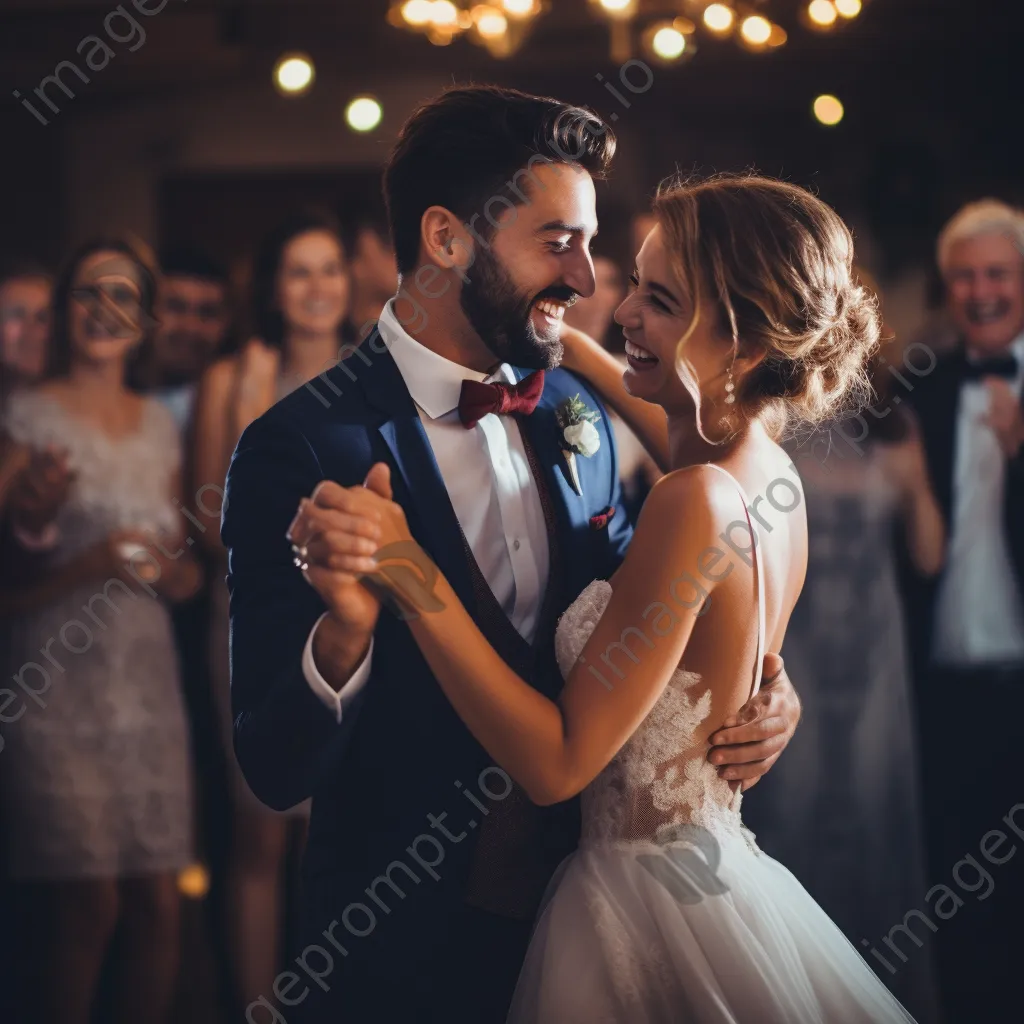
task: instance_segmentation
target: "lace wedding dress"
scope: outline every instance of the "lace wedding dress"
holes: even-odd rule
[[[761,852],[740,819],[740,796],[706,759],[708,746],[693,737],[711,710],[711,696],[698,675],[678,669],[646,719],[611,762],[582,794],[582,835],[579,850],[563,862],[548,888],[508,1015],[510,1024],[879,1024],[913,1021],[839,930],[787,869]],[[555,638],[559,666],[567,677],[609,603],[612,585],[599,579],[591,583],[563,615]],[[764,633],[763,573],[758,548],[759,632],[755,689],[759,686]]]

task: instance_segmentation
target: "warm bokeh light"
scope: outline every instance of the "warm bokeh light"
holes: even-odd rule
[[[274,82],[280,92],[287,95],[297,95],[307,90],[312,83],[314,76],[314,68],[312,62],[307,56],[300,54],[291,54],[283,57],[279,60],[274,69]]]
[[[632,4],[634,0],[598,0],[601,7],[609,12],[618,14],[627,10]]]
[[[706,26],[713,31],[722,32],[728,31],[732,27],[734,19],[734,11],[723,3],[714,3],[705,9],[703,19]]]
[[[814,116],[822,124],[828,126],[834,126],[842,120],[844,115],[844,108],[840,100],[833,95],[825,94],[817,97],[813,105]]]
[[[451,0],[434,0],[431,4],[430,20],[435,26],[446,27],[457,26],[459,19],[459,11]]]
[[[758,15],[746,17],[741,26],[741,34],[747,42],[756,45],[762,45],[768,42],[772,34],[772,24],[766,19]]]
[[[784,29],[779,25],[773,24],[771,28],[771,33],[766,45],[774,48],[783,46],[788,41],[788,35]]]
[[[380,103],[375,98],[368,96],[362,96],[354,98],[347,106],[345,112],[345,119],[351,129],[358,132],[369,132],[378,126],[382,118],[382,109]]]
[[[538,0],[502,0],[502,6],[504,10],[509,16],[518,18],[530,16],[539,12],[539,5]]]
[[[845,18],[854,18],[862,11],[862,0],[833,0],[834,5],[838,13]]]
[[[482,5],[473,11],[477,30],[484,39],[498,39],[508,31],[508,21],[504,14],[499,10],[493,7]]]
[[[812,22],[818,26],[827,27],[835,23],[838,16],[836,6],[829,0],[812,0],[808,8],[808,15]]]
[[[416,27],[424,26],[431,20],[433,4],[430,0],[408,0],[401,8],[401,14],[404,20],[410,25]]]
[[[686,38],[679,30],[671,26],[664,26],[654,33],[651,43],[652,49],[657,56],[665,60],[673,60],[679,57],[684,51],[686,47]]]
[[[192,863],[178,872],[177,885],[179,893],[187,898],[194,899],[202,899],[208,894],[210,885],[210,875],[206,867],[200,863]]]

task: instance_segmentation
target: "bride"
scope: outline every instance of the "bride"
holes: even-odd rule
[[[761,852],[741,821],[739,785],[721,779],[706,758],[710,736],[758,689],[763,650],[779,650],[806,572],[807,540],[801,485],[790,459],[775,441],[787,419],[818,421],[865,393],[865,360],[878,342],[875,301],[852,278],[852,238],[837,214],[807,192],[778,181],[745,176],[663,187],[655,203],[657,222],[637,256],[633,290],[615,314],[626,336],[627,372],[589,340],[566,330],[567,364],[589,377],[671,471],[651,490],[625,561],[610,580],[594,580],[559,621],[556,645],[565,686],[556,704],[518,677],[488,644],[442,574],[436,581],[428,612],[408,584],[409,574],[390,573],[367,555],[333,556],[332,568],[370,576],[414,611],[408,626],[456,712],[494,759],[539,805],[557,803],[582,792],[582,838],[548,887],[508,1017],[515,1024],[678,1024],[682,1022],[910,1022],[911,1018],[787,869]],[[366,487],[350,489],[348,512],[377,523],[380,545],[413,544],[401,507],[391,502],[386,467],[376,467]],[[308,544],[311,563],[321,556],[316,539]]]

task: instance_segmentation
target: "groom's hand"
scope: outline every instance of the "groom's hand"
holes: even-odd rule
[[[331,481],[324,481],[302,502],[287,534],[298,559],[305,564],[303,575],[324,601],[329,613],[318,625],[313,642],[313,656],[318,670],[333,688],[340,689],[364,659],[379,617],[381,605],[377,592],[366,584],[364,576],[337,568],[353,556],[376,551],[379,545],[379,530],[372,524],[372,517],[354,516],[350,508],[353,498],[349,490]],[[373,487],[373,481],[368,477],[366,487]]]
[[[743,792],[756,784],[773,765],[790,741],[800,717],[800,700],[785,671],[783,660],[778,654],[767,654],[764,660],[761,686],[757,693],[710,738],[712,746],[707,759],[718,767],[719,775],[726,780],[740,780]]]

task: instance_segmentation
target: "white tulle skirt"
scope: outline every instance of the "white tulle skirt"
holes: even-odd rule
[[[769,857],[739,833],[695,845],[691,842],[586,844],[562,865],[549,887],[515,992],[508,1024],[853,1024],[913,1021],[851,944],[786,868]]]

